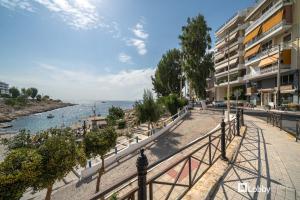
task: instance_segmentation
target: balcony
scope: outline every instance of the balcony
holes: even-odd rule
[[[263,41],[272,37],[286,30],[292,26],[284,20],[283,21],[273,27],[269,30],[264,33],[261,34],[245,45],[245,50],[247,50],[251,48],[257,44],[262,42]]]
[[[285,5],[287,4],[291,4],[291,0],[282,0],[278,2],[274,5],[267,11],[251,24],[245,31],[246,35],[254,29],[259,25],[261,24],[274,14],[276,12],[280,9]]]
[[[246,95],[250,95],[256,93],[257,93],[257,88],[253,87],[248,87],[250,88],[246,88]]]
[[[215,68],[216,70],[219,69],[223,68],[228,66],[228,59],[226,59],[220,62],[216,63],[215,64]],[[238,54],[234,54],[236,55],[230,57],[229,60],[229,65],[231,65],[235,64],[238,60]]]
[[[225,51],[227,54],[227,48],[222,48],[220,51],[220,49],[216,52],[215,53],[215,60],[219,59],[225,56]],[[233,42],[235,43],[230,44],[229,49],[229,53],[233,51],[238,49],[238,41]]]
[[[244,69],[245,69],[245,65],[243,64],[239,64],[229,70],[230,75],[231,74],[239,70]],[[224,71],[219,73],[215,72],[215,77],[221,77],[225,75],[227,75],[228,71],[226,70]]]
[[[261,52],[257,54],[253,57],[247,60],[246,59],[245,66],[248,66],[257,62],[268,57],[276,57],[272,55],[276,55],[278,54],[279,46],[275,46],[271,48]],[[283,61],[283,63],[281,64],[288,65],[291,63],[287,61],[290,61],[291,59],[291,54],[289,53],[284,53],[291,50],[291,48],[289,45],[285,45],[281,44],[281,48],[284,48],[282,49],[281,50],[281,57]],[[277,58],[278,60],[278,55]]]
[[[244,76],[244,80],[250,80],[256,78],[258,78],[274,74],[276,73],[278,68],[277,64],[273,65],[272,66],[261,69],[261,68],[256,69],[255,72],[251,73],[252,74],[247,74]]]

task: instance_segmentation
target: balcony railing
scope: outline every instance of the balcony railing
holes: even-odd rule
[[[292,2],[289,0],[282,0],[278,2],[274,5],[267,11],[262,15],[245,30],[246,34],[248,33],[256,27],[263,22],[274,13],[284,5],[284,3]]]
[[[276,47],[273,47],[264,51],[263,51],[259,53],[247,60],[245,62],[246,65],[254,61],[255,60],[259,59],[266,55],[270,54],[274,52],[277,52],[278,50],[278,46],[274,46]]]
[[[216,43],[215,41],[216,45],[217,45],[223,41],[223,39],[224,41],[226,37],[228,37],[226,34],[224,36],[220,38],[216,38]],[[239,26],[234,29],[235,30],[230,31],[230,32],[229,36],[230,35],[229,37],[236,32],[239,30]]]
[[[215,63],[215,67],[219,67],[218,66],[223,64],[227,62],[228,62],[228,58],[225,58],[225,59],[219,62]],[[236,54],[230,57],[229,58],[229,62],[234,59],[238,58],[238,54],[236,52]]]
[[[284,19],[283,21],[279,23],[273,27],[269,30],[264,33],[263,33],[256,37],[251,41],[245,45],[245,48],[248,48],[249,47],[264,37],[276,30],[285,25],[289,25],[288,24]]]
[[[253,78],[258,77],[265,74],[275,72],[277,71],[278,67],[277,65],[272,65],[272,66],[257,70],[254,74],[247,74],[244,76],[244,80],[252,79]]]

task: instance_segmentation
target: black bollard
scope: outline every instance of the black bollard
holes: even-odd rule
[[[84,136],[86,133],[86,129],[87,129],[86,125],[86,121],[84,119],[83,124],[83,132]]]
[[[242,107],[241,112],[241,125],[244,126],[244,109]]]
[[[240,136],[240,115],[239,110],[236,114],[236,126],[237,136]]]
[[[145,154],[144,153],[144,149],[142,149],[141,148],[139,158],[138,156],[136,164],[138,175],[138,200],[145,200],[147,199],[147,195],[146,178],[147,172],[148,160]]]
[[[225,160],[229,160],[226,158],[226,148],[225,133],[225,129],[226,123],[225,125],[224,119],[222,119],[221,126],[221,159],[227,161]]]

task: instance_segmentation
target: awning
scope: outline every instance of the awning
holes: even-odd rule
[[[269,65],[273,63],[278,62],[278,54],[275,54],[273,55],[261,60],[258,65],[258,67],[263,67]]]
[[[282,51],[281,54],[282,64],[289,65],[291,64],[291,49],[286,49]]]
[[[244,57],[246,58],[251,56],[252,55],[256,54],[259,50],[261,45],[262,44],[259,44],[253,47],[247,51],[246,52]]]
[[[259,92],[273,92],[274,90],[274,88],[267,88],[263,89],[258,89]]]
[[[219,65],[215,65],[216,70],[217,69],[221,68],[226,67],[228,66],[228,62],[224,62],[223,64]],[[236,59],[233,59],[229,61],[229,65],[235,64],[238,60],[238,58],[234,58]]]
[[[235,34],[230,35],[229,40],[233,40],[236,36],[238,33],[238,32],[233,33]]]
[[[274,26],[281,22],[283,18],[283,9],[279,11],[265,22],[263,23],[262,28],[262,33],[266,32],[272,28]]]
[[[247,43],[257,36],[260,30],[261,26],[259,26],[256,28],[248,34],[246,35],[243,43],[246,44]]]
[[[281,95],[282,94],[295,93],[296,90],[294,89],[290,90],[280,90]]]

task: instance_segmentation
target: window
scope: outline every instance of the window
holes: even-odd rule
[[[271,48],[272,46],[272,40],[269,40],[269,41],[265,43],[261,46],[261,50],[262,52],[266,50]]]
[[[291,33],[287,34],[289,35],[286,35],[283,37],[283,41],[284,43],[292,41],[291,40]]]

